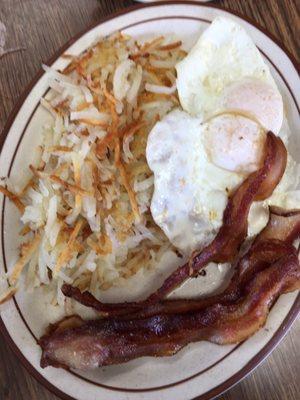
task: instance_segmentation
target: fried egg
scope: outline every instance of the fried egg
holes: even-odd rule
[[[146,152],[147,161],[154,174],[154,191],[151,203],[151,210],[154,220],[162,229],[172,243],[184,253],[188,254],[195,249],[200,249],[210,242],[216,234],[222,223],[222,217],[230,193],[252,172],[261,166],[266,132],[270,130],[284,138],[288,136],[284,115],[282,97],[260,53],[244,29],[229,19],[221,17],[215,19],[190,52],[177,66],[177,86],[180,102],[183,109],[174,110],[157,123],[149,134]],[[252,235],[258,233],[267,222],[267,203],[272,201],[272,196],[267,202],[255,204],[250,212],[248,233]],[[275,194],[277,204],[282,196],[278,194],[289,188],[299,174],[295,172],[295,164],[289,156],[287,171]]]
[[[176,66],[177,74],[177,86],[180,102],[183,109],[192,115],[201,115],[206,118],[223,109],[237,109],[242,110],[257,118],[266,129],[278,133],[282,124],[283,112],[282,98],[268,67],[257,48],[250,37],[242,27],[230,19],[223,17],[217,17],[203,33],[188,55]]]
[[[176,109],[156,124],[149,135],[146,154],[149,166],[154,173],[155,181],[155,188],[151,204],[151,211],[155,221],[163,230],[172,243],[184,253],[188,253],[198,247],[203,246],[210,241],[221,224],[223,212],[227,203],[228,195],[236,186],[242,182],[247,174],[256,169],[260,162],[261,156],[261,148],[259,144],[265,140],[265,131],[256,123],[244,117],[224,114],[206,122],[199,118],[191,116],[182,110]],[[228,129],[229,134],[222,138],[223,128]],[[227,124],[236,130],[230,132]]]

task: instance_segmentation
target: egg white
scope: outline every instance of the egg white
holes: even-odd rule
[[[259,51],[250,37],[242,27],[230,19],[223,17],[217,17],[203,33],[195,45],[184,59],[176,65],[177,75],[177,87],[181,105],[183,109],[192,115],[203,115],[204,118],[214,113],[222,106],[221,101],[223,91],[227,86],[244,78],[255,78],[268,84],[280,95],[273,78],[267,65],[264,61]]]

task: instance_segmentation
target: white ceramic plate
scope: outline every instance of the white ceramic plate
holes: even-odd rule
[[[191,399],[197,396],[201,399],[210,399],[219,394],[241,379],[263,360],[282,338],[296,317],[300,307],[300,300],[296,292],[281,297],[272,309],[265,327],[247,341],[236,346],[219,346],[204,342],[197,343],[189,346],[172,358],[143,358],[122,365],[103,368],[87,373],[69,372],[52,368],[41,369],[39,365],[41,352],[36,340],[43,332],[48,323],[59,317],[60,311],[49,306],[45,297],[38,289],[32,296],[21,292],[1,311],[0,329],[20,359],[33,375],[48,388],[64,399],[93,400],[97,399],[116,400],[135,399],[142,400],[176,400]],[[271,69],[283,96],[291,131],[295,133],[292,140],[291,147],[294,157],[299,159],[300,136],[295,136],[299,129],[300,80],[292,61],[283,49],[258,28],[243,19],[218,8],[185,2],[176,2],[135,8],[120,13],[105,20],[69,42],[59,53],[79,54],[98,37],[109,34],[118,29],[139,38],[171,33],[180,37],[188,50],[212,19],[219,15],[226,15],[236,20],[245,27],[261,51]],[[41,71],[25,93],[8,121],[1,139],[0,171],[2,176],[10,176],[17,181],[23,180],[25,168],[33,158],[32,146],[41,141],[38,133],[48,117],[39,105],[39,99],[47,89],[47,80]],[[0,256],[0,270],[10,268],[17,258],[19,221],[14,206],[1,197],[0,202],[1,247]],[[60,69],[66,65],[67,60],[56,56],[48,64]],[[203,290],[208,281],[195,280],[199,290]]]

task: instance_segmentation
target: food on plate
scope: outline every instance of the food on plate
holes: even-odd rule
[[[217,303],[203,310],[181,313],[176,311],[170,314],[153,316],[149,318],[121,320],[100,319],[84,322],[77,318],[75,327],[60,330],[60,323],[49,335],[44,336],[39,342],[43,350],[41,364],[42,368],[48,366],[82,369],[90,369],[102,366],[122,363],[138,357],[147,356],[170,356],[176,353],[187,344],[195,341],[206,340],[219,344],[225,344],[236,343],[244,340],[254,333],[265,323],[270,307],[280,295],[300,288],[299,283],[300,278],[298,256],[295,252],[287,255],[265,270],[256,274],[245,289],[243,295],[234,303],[227,305]]]
[[[159,37],[140,43],[121,32],[99,41],[80,56],[63,55],[72,60],[63,72],[45,66],[51,90],[40,102],[53,118],[52,124],[45,127],[40,160],[30,167],[31,179],[20,192],[8,181],[0,190],[21,211],[23,225],[19,259],[6,276],[10,285],[0,299],[4,302],[14,295],[21,284],[20,278],[27,264],[26,285],[31,288],[43,285],[54,294],[52,304],[65,305],[67,297],[98,312],[98,319],[85,321],[80,315],[65,318],[51,326],[39,342],[42,349],[41,366],[85,369],[125,362],[141,356],[170,356],[192,341],[206,340],[219,344],[236,343],[246,339],[265,323],[270,308],[281,294],[300,288],[300,269],[295,241],[300,238],[300,220],[298,183],[299,167],[289,153],[289,129],[282,96],[263,57],[244,29],[229,19],[218,16],[201,36],[187,55],[180,40]],[[127,285],[131,277],[156,271],[166,254],[172,254],[178,262],[162,284],[158,283],[154,291],[135,301],[105,302],[97,299],[106,289]],[[198,277],[202,269],[231,264],[233,276],[225,291],[206,298],[165,298],[188,279]]]
[[[236,343],[244,340],[254,333],[265,323],[270,307],[280,295],[300,288],[300,272],[297,252],[290,253],[263,271],[256,274],[245,289],[243,295],[234,303],[227,305],[217,303],[203,310],[181,313],[176,310],[173,314],[157,315],[148,318],[120,320],[101,319],[84,322],[77,318],[75,327],[60,330],[60,324],[47,336],[42,337],[39,342],[43,350],[41,364],[42,368],[48,366],[82,369],[90,369],[102,366],[122,363],[138,357],[147,356],[169,356],[176,353],[187,344],[195,341],[206,340],[219,344],[225,344]]]
[[[160,303],[154,307],[144,308],[141,312],[107,319],[84,321],[78,317],[70,317],[49,328],[49,332],[39,340],[43,351],[41,363],[42,368],[51,365],[57,367],[83,369],[91,369],[101,366],[122,363],[141,356],[170,356],[176,353],[187,344],[199,340],[207,340],[219,344],[237,343],[246,339],[255,332],[264,324],[270,308],[280,294],[295,290],[300,288],[300,268],[297,251],[292,244],[293,240],[300,235],[300,211],[288,213],[278,209],[271,210],[269,224],[256,239],[247,253],[241,258],[234,276],[227,290],[222,294],[203,300],[171,300]]]

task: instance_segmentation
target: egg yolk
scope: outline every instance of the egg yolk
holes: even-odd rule
[[[239,110],[244,112],[257,119],[262,126],[267,130],[269,130],[278,135],[283,122],[283,103],[281,95],[274,87],[267,83],[255,78],[244,78],[244,79],[229,85],[224,90],[221,100],[220,108],[226,110]]]
[[[265,131],[261,126],[252,120],[243,116],[230,114],[223,114],[210,119],[204,126],[204,136],[203,138],[206,151],[211,161],[217,166],[226,170],[244,174],[248,174],[258,169],[261,162],[264,145],[264,141],[266,136]]]

